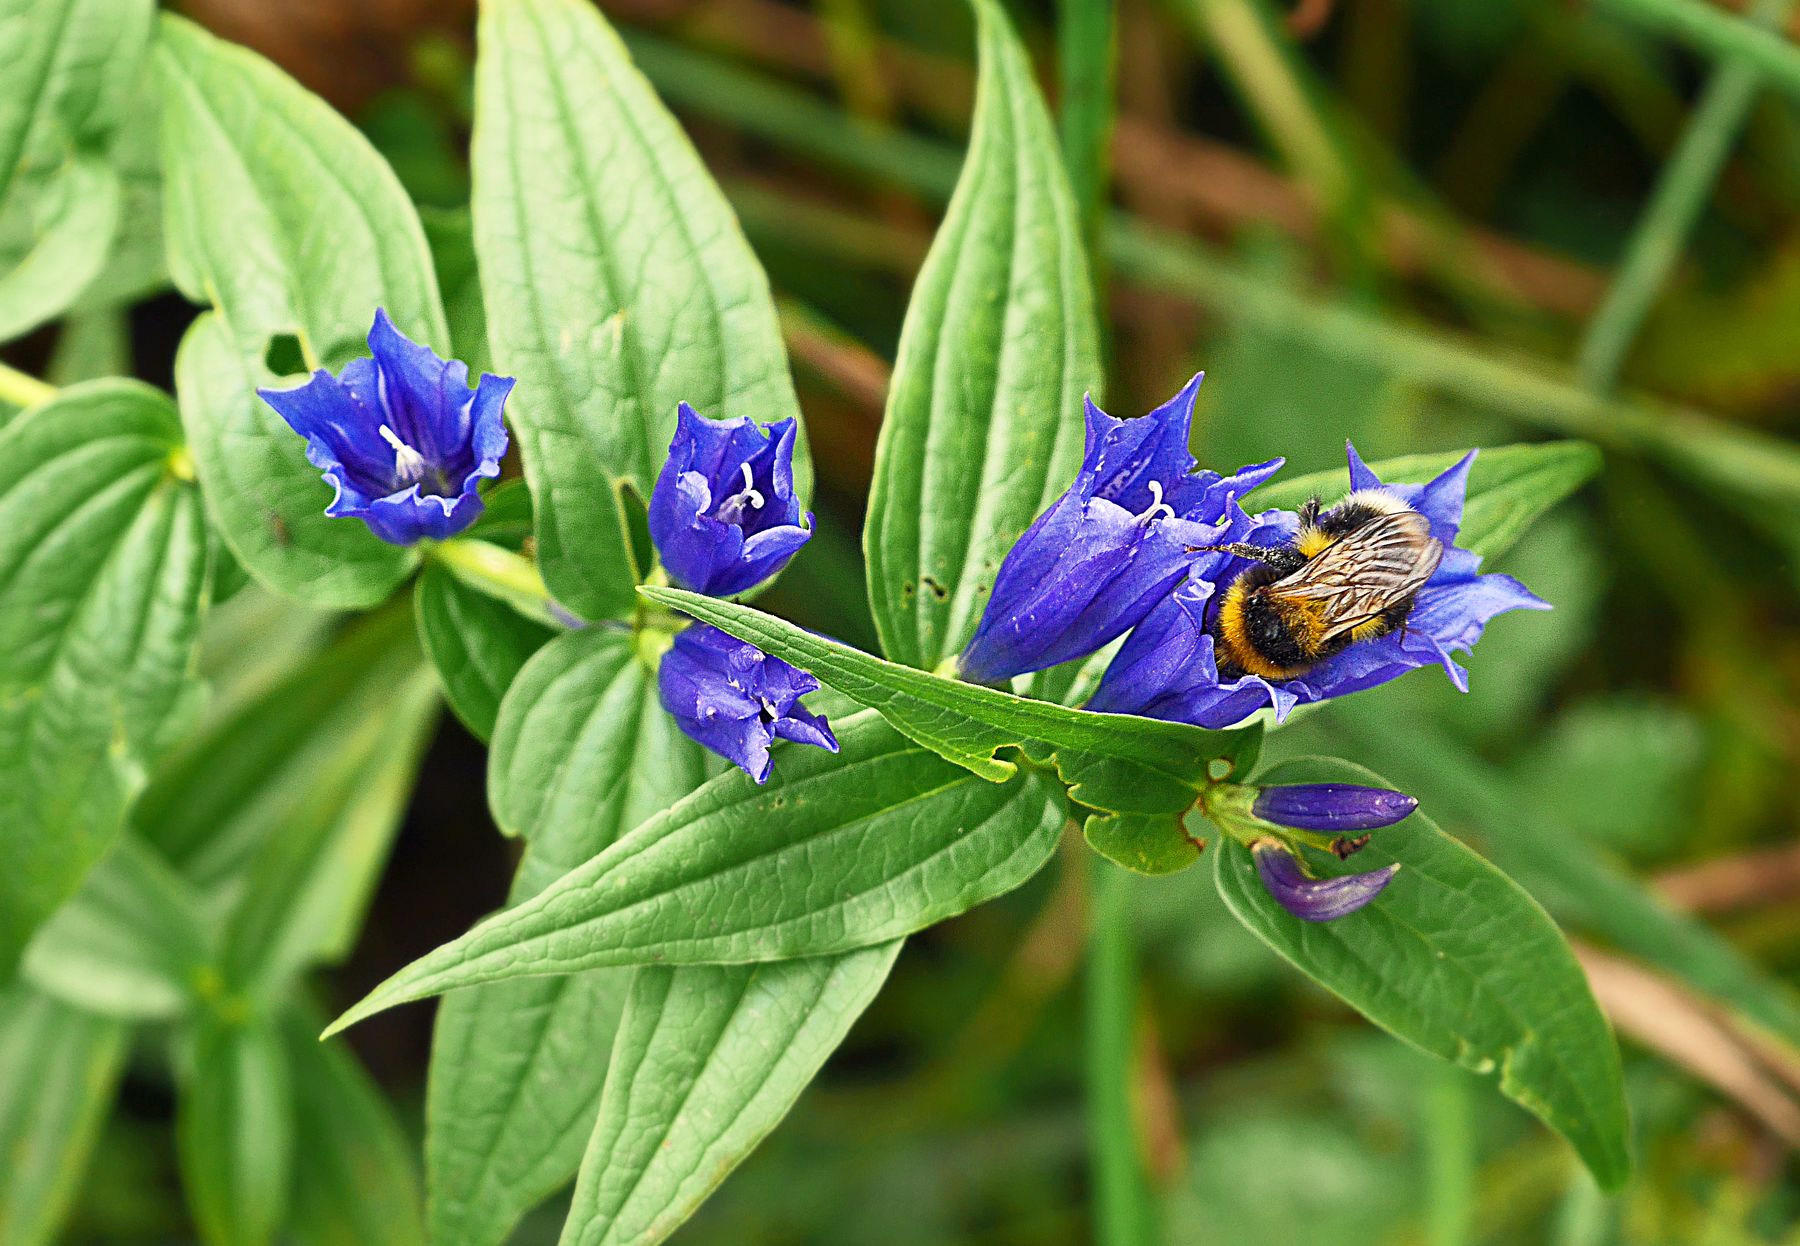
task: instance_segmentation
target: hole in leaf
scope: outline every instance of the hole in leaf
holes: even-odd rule
[[[271,335],[265,350],[263,362],[270,371],[281,376],[303,373],[308,370],[298,335],[289,333]]]

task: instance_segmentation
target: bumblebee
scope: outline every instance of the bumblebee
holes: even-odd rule
[[[1220,677],[1233,679],[1249,672],[1269,679],[1295,679],[1356,642],[1376,638],[1404,627],[1419,591],[1440,564],[1444,546],[1430,535],[1428,519],[1383,489],[1357,490],[1323,513],[1316,497],[1300,509],[1300,528],[1290,544],[1266,548],[1238,543],[1203,548],[1222,550],[1256,562],[1228,585],[1212,625]]]

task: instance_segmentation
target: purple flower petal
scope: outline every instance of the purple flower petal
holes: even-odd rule
[[[1253,853],[1259,875],[1266,889],[1286,910],[1301,920],[1316,922],[1333,920],[1355,912],[1369,904],[1386,888],[1400,868],[1397,863],[1369,872],[1322,879],[1310,878],[1287,848],[1272,840],[1262,840],[1253,845]]]
[[[445,359],[401,334],[382,308],[377,310],[368,340],[373,356],[353,360],[337,375],[319,369],[304,385],[288,390],[261,389],[257,392],[307,443],[307,456],[336,491],[326,515],[363,519],[379,539],[404,546],[425,538],[444,539],[467,529],[483,511],[478,481],[496,476],[509,445],[502,412],[515,380],[484,374],[471,392],[466,365]]]
[[[811,515],[804,515],[793,486],[792,459],[798,429],[791,417],[764,427],[745,417],[729,420],[706,420],[685,402],[678,405],[678,427],[652,495],[648,517],[653,542],[671,581],[684,588],[723,598],[745,592],[775,574],[810,537]]]
[[[1262,788],[1253,802],[1252,813],[1263,821],[1294,828],[1327,832],[1347,832],[1377,829],[1399,822],[1416,809],[1417,799],[1402,792],[1366,786],[1328,783],[1287,785]]]
[[[1202,378],[1197,375],[1179,394],[1143,418],[1116,419],[1086,401],[1087,439],[1082,467],[1070,488],[1032,524],[1003,561],[984,615],[959,662],[964,677],[992,684],[1089,654],[1138,624],[1193,570],[1195,546],[1243,539],[1251,524],[1235,500],[1280,468],[1279,459],[1224,479],[1212,472],[1196,472],[1188,444],[1194,399]]]
[[[776,737],[839,751],[826,718],[803,707],[799,698],[821,686],[813,676],[705,624],[695,624],[680,632],[661,661],[658,678],[661,703],[685,734],[710,750],[737,764],[759,784],[766,781],[771,769],[770,747]]]

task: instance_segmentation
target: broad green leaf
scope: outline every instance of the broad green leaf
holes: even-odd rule
[[[995,757],[997,750],[1016,746],[1035,759],[1053,763],[1078,803],[1108,813],[1143,815],[1129,821],[1131,847],[1112,859],[1129,868],[1163,872],[1186,851],[1182,817],[1208,781],[1211,762],[1236,759],[1256,743],[1255,729],[1214,732],[1183,724],[1122,715],[1096,714],[956,681],[889,663],[743,606],[676,590],[645,588],[644,595],[719,628],[813,674],[826,685],[879,712],[908,737],[984,778],[1000,781],[1015,773],[1016,763]],[[1099,851],[1122,841],[1112,833],[1124,825],[1116,822],[1089,839]],[[1145,841],[1157,840],[1156,821],[1161,820],[1161,847]]]
[[[768,286],[732,212],[678,125],[646,83],[598,9],[583,0],[490,0],[483,7],[478,36],[472,209],[495,364],[521,380],[516,406],[509,409],[534,497],[539,560],[556,600],[586,618],[626,617],[635,609],[636,578],[623,490],[646,503],[673,435],[678,400],[715,419],[750,417],[763,422],[800,416]],[[805,498],[811,479],[803,437],[796,448],[795,486]]]
[[[0,76],[0,203],[7,199],[16,184],[60,162],[77,146],[93,150],[103,145],[122,121],[148,45],[154,13],[153,0],[0,0],[0,47],[7,48],[6,73]]]
[[[97,276],[83,287],[70,308],[76,313],[118,309],[170,285],[164,240],[162,166],[160,131],[161,95],[154,73],[142,73],[109,153],[110,162],[119,177],[121,198],[118,227]]]
[[[164,13],[159,29],[157,59],[161,77],[168,242],[172,273],[184,294],[213,306],[241,351],[261,358],[271,334],[292,333],[322,362],[361,352],[377,306],[385,307],[401,331],[442,351],[448,348],[447,331],[425,236],[415,210],[389,167],[348,121],[261,56],[211,36],[189,21]]]
[[[405,576],[415,556],[376,539],[360,521],[325,518],[332,491],[305,457],[303,441],[253,393],[257,386],[285,383],[263,364],[273,337],[295,335],[310,363],[336,366],[361,353],[377,307],[385,307],[403,332],[443,352],[448,336],[423,229],[391,170],[347,121],[256,54],[218,40],[180,18],[164,15],[158,36],[170,273],[185,294],[216,309],[191,327],[177,364],[183,415],[213,521],[243,566],[268,586],[314,605],[364,607],[382,600]]]
[[[899,940],[839,955],[750,965],[646,966],[635,971],[594,1133],[585,1155],[561,1241],[564,1246],[650,1246],[667,1238],[778,1123],[882,986],[901,947]]]
[[[1377,1024],[1415,1046],[1481,1074],[1568,1139],[1602,1186],[1614,1190],[1629,1176],[1628,1129],[1619,1056],[1613,1035],[1568,944],[1548,915],[1516,883],[1420,814],[1381,832],[1349,863],[1319,858],[1310,862],[1319,874],[1366,871],[1398,860],[1403,867],[1388,888],[1366,909],[1328,923],[1304,923],[1281,908],[1261,885],[1250,851],[1226,835],[1218,838],[1214,880],[1233,915],[1279,954]],[[1377,776],[1347,763],[1295,761],[1262,776],[1272,782],[1339,780],[1391,786]]]
[[[234,1024],[208,1019],[193,1032],[178,1087],[176,1125],[177,1154],[188,1205],[205,1246],[269,1246],[283,1222],[290,1190],[294,1149],[294,1088],[285,1047],[273,1024],[263,1019]]]
[[[960,913],[1020,885],[1049,860],[1068,815],[1060,787],[1042,772],[1026,771],[1003,783],[986,782],[905,739],[875,715],[865,713],[836,724],[842,755],[802,746],[782,749],[771,781],[760,788],[739,771],[723,775],[637,828],[524,904],[493,917],[397,973],[333,1024],[333,1031],[395,1004],[486,981],[628,964],[735,963],[820,955],[886,942]]]
[[[129,1020],[168,1020],[188,1009],[211,957],[211,940],[202,899],[153,848],[128,831],[85,879],[79,891],[40,928],[24,954],[24,979],[56,998],[99,1015]]]
[[[124,1067],[127,1032],[123,1026],[74,1009],[24,985],[18,983],[0,992],[0,1067],[9,1072],[0,1082],[0,1213],[0,1240],[11,1246],[44,1246],[58,1238]]]
[[[421,1212],[419,1183],[411,1145],[379,1088],[347,1047],[317,1042],[320,1019],[311,1012],[290,1012],[281,1023],[281,1036],[294,1090],[294,1165],[288,1231],[300,1246],[423,1246],[426,1240]]]
[[[101,271],[122,225],[122,176],[110,152],[122,124],[134,114],[130,104],[140,78],[153,20],[152,0],[0,0],[0,47],[5,49],[5,72],[0,74],[0,340],[16,337],[66,311]]]
[[[338,751],[325,768],[311,771],[309,795],[269,828],[242,881],[242,893],[224,923],[220,946],[225,983],[269,1000],[283,997],[295,975],[320,963],[334,962],[349,952],[414,789],[420,765],[438,719],[436,682],[416,664],[401,680],[384,687],[380,706],[336,741]]]
[[[42,178],[30,194],[17,196],[0,208],[0,342],[18,337],[61,314],[100,272],[120,223],[122,192],[120,176],[103,158],[84,156],[73,160],[55,176]]]
[[[509,691],[492,744],[489,768],[489,800],[495,820],[504,834],[526,837],[530,849],[514,899],[533,893],[596,854],[624,832],[698,787],[708,776],[707,755],[660,706],[654,672],[643,662],[631,634],[603,629],[584,629],[562,635],[532,658]]]
[[[433,1242],[480,1246],[503,1242],[520,1216],[570,1180],[596,1117],[611,1043],[632,971],[617,967],[561,976],[492,983],[450,995],[438,1008],[429,1078],[427,1149],[429,1216]],[[659,707],[654,679],[626,633],[586,628],[561,636],[533,657],[508,690],[489,757],[489,799],[500,828],[528,842],[510,897],[516,905],[614,842],[625,831],[672,805],[705,780],[705,755]]]
[[[437,672],[446,698],[457,716],[476,738],[487,741],[492,735],[505,691],[526,662],[555,634],[551,629],[524,617],[502,601],[461,584],[447,569],[435,564],[426,566],[416,588],[415,607],[421,643]]]
[[[884,652],[897,663],[930,669],[962,648],[978,623],[1002,560],[1031,522],[1073,481],[1085,435],[1082,398],[1102,382],[1092,286],[1077,213],[1058,143],[1023,50],[997,2],[980,0],[977,11],[980,73],[968,159],[941,227],[915,285],[904,326],[879,442],[865,534],[870,597]]]
[[[1598,472],[1601,462],[1598,450],[1587,442],[1563,441],[1514,445],[1481,450],[1472,467],[1458,544],[1489,560],[1504,552],[1545,512],[1575,492]],[[1273,482],[1249,494],[1244,506],[1253,512],[1269,508],[1294,509],[1315,495],[1329,502],[1344,495],[1349,487],[1347,470],[1335,470]],[[1404,456],[1369,464],[1377,476],[1388,482],[1423,483],[1455,464],[1462,456],[1461,452]]]
[[[1444,822],[1479,835],[1482,848],[1565,924],[1597,934],[1616,947],[1684,980],[1698,991],[1731,1007],[1800,1050],[1800,1001],[1791,985],[1770,973],[1703,920],[1674,909],[1636,878],[1615,855],[1585,836],[1552,791],[1543,791],[1530,770],[1516,777],[1497,770],[1439,728],[1416,722],[1405,732],[1377,731],[1372,709],[1353,699],[1333,708],[1342,726],[1383,768]]]
[[[178,423],[166,397],[134,382],[97,382],[69,389],[14,420],[0,435],[0,458],[9,466],[0,490],[0,727],[0,922],[0,971],[8,969],[34,927],[70,894],[111,843],[150,761],[183,722],[196,688],[191,676],[207,577],[207,540],[195,488],[180,476]]]
[[[395,693],[415,679],[421,667],[411,620],[405,610],[387,610],[350,629],[327,648],[297,664],[281,680],[186,741],[156,772],[133,814],[133,828],[192,883],[231,907],[246,875],[271,837],[313,815],[322,796],[345,801],[354,794],[355,776],[366,774],[372,751],[381,752],[380,726],[394,705]]]

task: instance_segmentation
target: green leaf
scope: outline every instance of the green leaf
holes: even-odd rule
[[[242,873],[241,895],[225,919],[221,943],[224,983],[268,1001],[283,997],[299,972],[348,955],[414,790],[424,753],[439,717],[435,681],[415,663],[404,675],[384,687],[378,708],[335,739],[336,751],[327,766],[308,772],[309,794],[268,827],[257,854]]]
[[[502,708],[489,757],[489,802],[501,832],[530,840],[514,899],[531,894],[595,855],[625,831],[699,787],[708,774],[707,755],[660,706],[654,673],[641,659],[631,634],[604,629],[584,629],[563,634],[535,655],[517,679]]]
[[[0,433],[0,457],[9,467],[0,487],[0,685],[0,874],[0,972],[9,967],[34,927],[69,895],[111,844],[150,761],[183,722],[195,690],[192,669],[207,580],[207,541],[196,490],[178,476],[179,427],[168,399],[144,385],[108,381],[73,387],[16,419]]]
[[[1418,722],[1405,732],[1378,731],[1374,710],[1357,698],[1333,706],[1337,730],[1366,741],[1365,748],[1379,755],[1381,768],[1447,823],[1476,834],[1485,851],[1518,880],[1564,924],[1587,931],[1740,1012],[1800,1050],[1800,1001],[1793,989],[1701,919],[1670,907],[1610,852],[1590,840],[1554,787],[1546,791],[1538,771],[1522,768],[1517,778],[1497,769],[1443,731]]]
[[[0,208],[0,341],[16,338],[60,315],[100,272],[120,223],[123,187],[118,173],[102,158],[84,156],[73,160],[55,176],[38,179],[41,184],[30,195],[17,196]]]
[[[0,45],[8,48],[7,73],[0,80],[0,202],[12,193],[17,183],[61,162],[73,147],[102,147],[124,118],[149,40],[154,11],[153,0],[0,0]]]
[[[108,154],[120,183],[119,223],[96,278],[85,284],[70,307],[76,313],[120,309],[170,285],[164,241],[162,163],[160,132],[161,95],[153,73],[141,74],[125,116]]]
[[[520,380],[518,403],[509,409],[536,504],[538,555],[547,583],[560,604],[587,618],[625,617],[635,609],[635,567],[622,490],[647,502],[674,432],[677,401],[687,400],[704,416],[769,421],[800,416],[767,282],[725,201],[680,128],[641,76],[597,8],[580,0],[493,0],[484,6],[479,29],[473,169],[475,239],[495,361]],[[812,479],[803,435],[795,448],[795,485],[804,498]]]
[[[1617,1189],[1629,1175],[1628,1128],[1618,1051],[1611,1032],[1566,941],[1548,915],[1516,883],[1418,813],[1381,833],[1350,862],[1308,858],[1317,874],[1361,872],[1398,860],[1404,868],[1368,908],[1328,923],[1306,923],[1286,912],[1263,888],[1249,850],[1228,836],[1219,836],[1214,879],[1232,914],[1279,954],[1383,1028],[1415,1046],[1496,1081],[1499,1089],[1568,1138],[1603,1188]],[[1332,779],[1392,786],[1374,774],[1347,763],[1295,761],[1261,777],[1274,783]]]
[[[606,966],[651,963],[737,963],[828,954],[885,942],[961,913],[1023,883],[1051,858],[1068,814],[1059,785],[1040,772],[1024,772],[1005,783],[984,782],[906,740],[874,715],[858,715],[837,725],[842,755],[808,747],[782,748],[770,783],[760,788],[739,771],[723,775],[637,828],[524,904],[493,917],[397,973],[333,1024],[333,1032],[386,1007],[476,983]]]
[[[635,971],[594,1133],[584,1158],[561,1241],[563,1246],[650,1246],[671,1234],[778,1123],[882,986],[901,947],[899,940],[843,954],[744,966],[705,965],[647,966]]]
[[[420,1206],[419,1183],[410,1143],[380,1090],[346,1046],[320,1044],[316,1037],[321,1021],[312,1011],[287,1013],[279,1030],[294,1089],[294,1169],[288,1230],[300,1246],[423,1246],[426,1240]]]
[[[415,607],[421,643],[437,672],[450,707],[473,735],[485,742],[492,736],[504,693],[523,666],[555,633],[549,628],[524,617],[507,604],[464,585],[440,564],[427,565],[417,583]]]
[[[1602,463],[1598,450],[1587,442],[1561,441],[1513,445],[1481,450],[1472,467],[1458,544],[1490,560],[1511,546],[1537,518],[1576,491],[1597,473]],[[1244,504],[1252,512],[1269,508],[1294,509],[1315,495],[1328,501],[1343,496],[1349,487],[1347,470],[1335,470],[1273,482],[1251,493]],[[1460,460],[1461,452],[1404,456],[1372,463],[1371,470],[1385,482],[1424,483]]]
[[[176,1144],[184,1191],[204,1246],[269,1246],[281,1226],[289,1197],[294,1149],[294,1095],[289,1064],[280,1035],[268,1021],[228,1024],[209,1019],[196,1029],[177,1089]]]
[[[149,41],[154,10],[151,0],[0,0],[0,47],[6,48],[6,72],[0,76],[0,340],[16,337],[70,308],[105,265],[122,223],[122,177],[109,152],[122,125],[136,113],[131,106]]]
[[[156,772],[133,812],[132,826],[195,886],[232,899],[268,842],[319,815],[328,803],[340,810],[355,797],[357,784],[369,773],[370,758],[384,750],[378,727],[386,722],[397,692],[416,682],[421,664],[408,611],[389,609],[346,631],[329,647],[297,663],[278,681],[186,741]]]
[[[202,897],[151,847],[129,831],[88,875],[78,892],[41,927],[24,954],[24,979],[59,999],[100,1015],[129,1020],[167,1020],[178,1016],[190,1006],[202,972],[211,963],[211,937]]]
[[[823,638],[748,607],[678,590],[645,588],[643,595],[719,628],[801,668],[858,703],[879,710],[896,728],[941,756],[989,780],[1003,781],[1016,771],[1016,763],[995,758],[996,750],[1018,746],[1034,759],[1053,761],[1075,801],[1104,812],[1178,815],[1190,807],[1209,779],[1208,766],[1215,759],[1233,759],[1255,743],[1257,731],[1214,732],[1178,723],[1129,716],[1092,713],[956,681],[896,665]],[[1171,834],[1180,835],[1178,821],[1170,819]]]
[[[361,522],[323,516],[332,492],[305,458],[304,443],[253,391],[281,381],[263,365],[272,338],[294,334],[311,364],[337,364],[362,353],[376,307],[385,307],[403,332],[443,352],[448,336],[429,253],[417,215],[389,168],[350,123],[253,52],[217,40],[181,18],[164,15],[159,36],[168,246],[171,274],[186,296],[215,308],[190,329],[177,364],[183,415],[212,518],[239,561],[268,586],[314,605],[365,607],[382,600],[406,575],[415,555],[377,540]]]
[[[437,1014],[428,1089],[427,1155],[430,1221],[433,1241],[482,1246],[503,1242],[519,1217],[568,1181],[574,1173],[597,1113],[611,1039],[631,980],[629,969],[603,969],[563,976],[491,983],[446,997]],[[500,828],[529,842],[510,895],[514,905],[528,899],[569,869],[599,853],[631,827],[677,802],[706,778],[705,755],[659,707],[653,675],[638,657],[631,637],[617,631],[586,629],[561,636],[533,657],[508,691],[489,757],[489,797]]]
[[[17,983],[0,993],[0,1067],[11,1071],[0,1082],[0,1170],[0,1240],[11,1246],[43,1246],[58,1239],[125,1064],[127,1031],[123,1026],[76,1010],[26,986]]]
[[[1077,212],[1058,144],[1027,57],[998,4],[977,2],[980,72],[969,153],[942,226],[918,277],[906,316],[877,452],[865,538],[870,597],[884,652],[897,663],[930,669],[965,645],[985,607],[1000,563],[1026,528],[1074,480],[1084,436],[1083,394],[1098,391],[1102,380],[1092,286]]]

